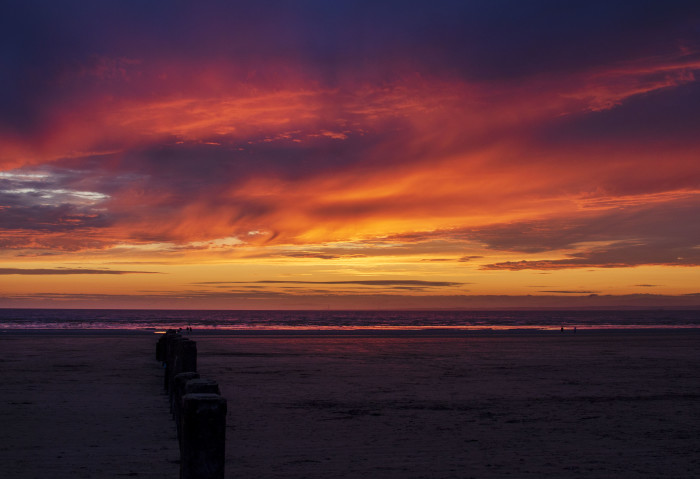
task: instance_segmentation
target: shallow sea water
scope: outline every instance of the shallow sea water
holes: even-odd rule
[[[574,328],[616,329],[673,328],[700,328],[700,310],[588,311],[340,311],[234,311],[212,310],[101,310],[79,309],[0,309],[0,329],[157,329],[185,327],[190,326],[197,329],[252,330],[267,329],[297,330],[410,329],[464,329],[469,330],[492,329],[545,329]]]

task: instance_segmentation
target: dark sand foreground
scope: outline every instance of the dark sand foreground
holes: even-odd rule
[[[0,333],[0,477],[9,479],[22,478],[52,479],[73,478],[115,478],[119,477],[178,478],[179,452],[165,398],[162,394],[162,373],[154,359],[152,335],[19,335]]]
[[[480,478],[513,477],[599,478],[698,477],[700,466],[700,330],[657,332],[604,332],[446,335],[442,337],[400,335],[347,336],[295,335],[191,335],[198,342],[200,374],[218,381],[228,401],[227,478]],[[150,477],[177,478],[178,472],[175,430],[162,389],[162,372],[154,359],[155,335],[25,335],[0,333],[0,475],[10,478]]]

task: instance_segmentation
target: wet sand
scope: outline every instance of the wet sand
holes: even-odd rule
[[[700,330],[679,331],[567,332],[419,335],[402,334],[344,335],[294,334],[190,335],[198,343],[200,375],[218,381],[229,406],[227,430],[227,478],[438,478],[555,477],[588,478],[697,477],[700,457]],[[155,335],[0,335],[0,424],[0,464],[10,473],[2,477],[177,477],[177,451],[174,429],[162,391],[161,372],[154,358]]]

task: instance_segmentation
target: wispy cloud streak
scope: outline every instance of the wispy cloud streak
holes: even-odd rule
[[[316,284],[339,285],[352,285],[375,286],[417,286],[440,287],[447,287],[460,286],[466,283],[435,281],[411,280],[360,280],[338,281],[310,281],[288,280],[261,280],[249,282],[241,281],[217,282],[206,282],[194,283],[199,285],[216,284],[248,284],[252,283],[257,284]]]
[[[136,274],[158,274],[157,272],[145,271],[131,271],[78,268],[36,268],[32,269],[28,268],[0,268],[0,275],[113,275]]]

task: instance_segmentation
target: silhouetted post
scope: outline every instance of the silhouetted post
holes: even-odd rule
[[[177,406],[177,404],[185,394],[185,384],[190,380],[199,378],[201,376],[196,372],[189,371],[187,372],[183,372],[176,374],[173,380],[173,390],[171,396],[171,407],[170,409],[175,417]]]
[[[182,391],[176,383],[176,394],[179,394],[179,397],[175,396],[173,410],[178,411],[176,414],[175,420],[177,424],[178,438],[181,444],[182,416],[182,398],[188,394],[199,394],[203,393],[220,395],[220,390],[217,382],[213,380],[200,378],[198,373],[196,378],[189,378],[181,382]],[[176,380],[180,377],[190,373],[182,373],[176,376]]]
[[[182,398],[185,394],[185,387],[188,381],[195,380],[200,377],[198,373],[194,372],[184,372],[176,375],[174,379],[174,393],[171,405],[171,410],[176,423],[178,440],[179,442],[181,439],[181,428],[182,416],[181,412],[182,408]]]
[[[180,369],[180,372],[192,372],[197,370],[197,349],[195,340],[185,339],[178,344],[179,347],[177,351],[176,362],[177,362],[176,367]]]
[[[177,334],[175,330],[170,329],[163,333],[160,337],[156,345],[156,360],[163,362],[166,360],[166,354],[167,342],[170,336]]]
[[[180,479],[224,479],[226,414],[227,408],[226,399],[217,394],[186,394],[182,400],[182,412],[183,418],[182,427],[181,460]]]
[[[165,342],[165,348],[164,352],[165,356],[164,385],[164,390],[169,391],[171,375],[175,365],[176,344],[183,340],[182,336],[178,334],[173,334],[168,336]]]
[[[178,374],[184,372],[195,372],[197,369],[197,355],[196,342],[185,338],[183,338],[176,342],[174,348],[175,349],[172,368],[169,377],[169,384],[168,389],[169,390],[171,402],[174,391],[174,377]]]
[[[172,391],[173,381],[176,375],[182,373],[187,373],[197,371],[197,343],[189,339],[184,338],[175,344],[175,355],[173,365],[172,375],[170,377],[170,388]]]
[[[201,378],[198,378],[187,381],[184,387],[184,394],[208,393],[209,394],[221,394],[219,386],[217,381],[209,379]]]

